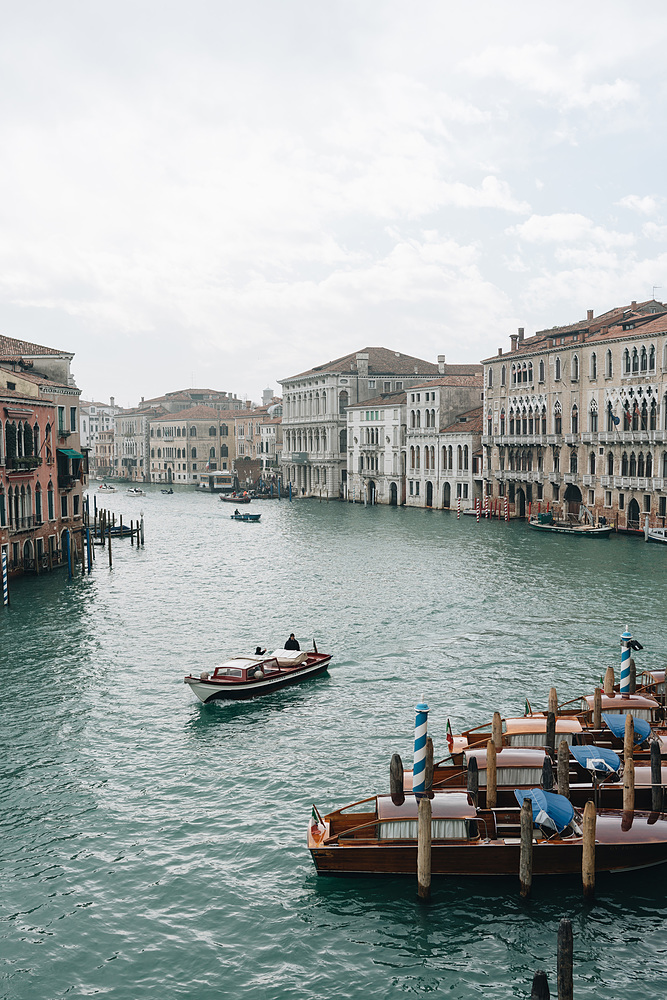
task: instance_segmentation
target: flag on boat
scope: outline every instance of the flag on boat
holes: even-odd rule
[[[452,751],[454,741],[450,721],[448,717],[447,723],[446,734],[446,738],[447,742],[450,752]]]
[[[313,804],[311,816],[311,822],[310,827],[311,835],[322,835],[325,831],[324,825],[322,824],[314,804]]]
[[[526,698],[525,702],[525,706],[524,715],[529,717],[532,713],[532,709],[528,700]]]

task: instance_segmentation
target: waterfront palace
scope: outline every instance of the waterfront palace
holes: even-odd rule
[[[652,300],[613,309],[594,318],[592,309],[580,322],[539,332],[526,339],[521,328],[511,339],[511,350],[483,360],[485,388],[483,434],[485,493],[492,497],[508,497],[512,513],[524,517],[530,503],[578,513],[582,501],[596,518],[603,517],[624,529],[638,529],[648,514],[651,523],[663,523],[667,513],[667,305]]]

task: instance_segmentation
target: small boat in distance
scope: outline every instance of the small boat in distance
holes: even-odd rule
[[[252,499],[248,493],[238,494],[230,493],[232,494],[224,494],[219,496],[219,501],[237,504],[241,503],[245,504],[250,503]]]
[[[250,522],[256,523],[260,521],[261,515],[260,513],[243,513],[235,512],[234,514],[230,515],[230,519],[237,521]]]
[[[540,513],[535,517],[531,517],[528,522],[529,527],[540,531],[596,538],[608,538],[614,529],[612,524],[595,524],[591,514],[585,506],[581,505],[583,510],[588,514],[588,518],[575,520],[571,514],[567,519],[556,520],[551,512]]]
[[[117,492],[116,488],[112,485],[108,483],[103,483],[98,487],[98,491],[102,492],[106,492],[113,493]]]
[[[169,490],[162,489],[161,492],[162,494],[167,495],[172,495],[174,491],[173,490],[171,487]]]
[[[224,661],[211,672],[202,672],[199,676],[188,675],[183,680],[203,703],[231,699],[246,699],[267,693],[317,675],[326,670],[332,657],[328,654],[319,653],[314,642],[312,651],[278,649],[270,654],[237,656]]]
[[[126,490],[128,495],[135,496],[146,496],[145,491],[138,487],[132,487]]]

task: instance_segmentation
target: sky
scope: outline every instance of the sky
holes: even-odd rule
[[[279,389],[278,380],[366,346],[382,346],[434,361],[469,364],[508,348],[511,333],[563,325],[635,300],[667,299],[666,77],[667,7],[661,2],[478,2],[366,0],[138,0],[1,3],[0,62],[0,333],[76,353],[72,369],[85,398],[127,405],[185,387],[215,388],[260,402],[263,388]]]

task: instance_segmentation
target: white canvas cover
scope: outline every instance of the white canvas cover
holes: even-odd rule
[[[296,666],[305,662],[308,654],[304,651],[288,649],[276,649],[270,656],[276,659],[280,667]]]

